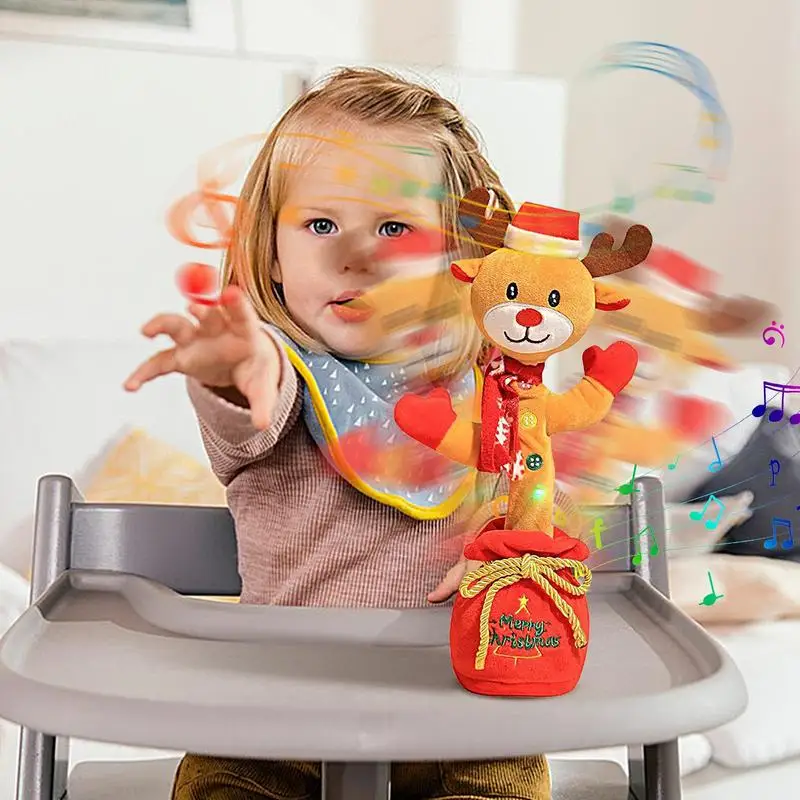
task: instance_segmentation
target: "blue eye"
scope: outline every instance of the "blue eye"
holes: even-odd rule
[[[314,234],[321,236],[327,236],[335,233],[338,229],[334,222],[326,218],[319,218],[313,220],[306,225]]]
[[[394,238],[402,236],[405,231],[409,230],[409,226],[404,223],[393,221],[389,221],[382,224],[379,230],[379,234],[387,237]]]

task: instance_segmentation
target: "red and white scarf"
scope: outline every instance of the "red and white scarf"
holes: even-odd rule
[[[519,413],[519,391],[541,384],[544,364],[526,365],[508,356],[495,355],[485,371],[482,398],[482,436],[479,469],[486,472],[508,471],[512,480],[518,480],[525,472],[525,465],[519,445],[518,425]]]

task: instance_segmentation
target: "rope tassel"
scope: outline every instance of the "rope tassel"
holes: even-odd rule
[[[591,571],[584,563],[575,560],[526,554],[522,557],[492,561],[465,575],[459,587],[459,594],[466,599],[474,598],[487,588],[480,617],[480,638],[475,660],[475,670],[483,670],[488,652],[490,636],[489,624],[494,598],[501,590],[526,578],[539,586],[569,623],[572,630],[575,647],[580,648],[587,646],[587,638],[573,609],[559,593],[558,589],[576,597],[587,595],[592,577]],[[571,569],[578,586],[569,582],[557,572],[563,569]]]

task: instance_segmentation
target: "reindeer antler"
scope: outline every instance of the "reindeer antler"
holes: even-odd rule
[[[479,187],[471,190],[460,200],[458,210],[458,217],[461,224],[487,255],[495,250],[504,246],[505,233],[511,222],[511,217],[509,211],[493,202],[489,190],[485,187]]]
[[[636,266],[646,259],[652,245],[652,235],[648,228],[639,224],[629,227],[621,246],[615,250],[611,249],[614,243],[614,237],[605,232],[597,234],[592,241],[589,251],[582,261],[594,278],[614,274]]]

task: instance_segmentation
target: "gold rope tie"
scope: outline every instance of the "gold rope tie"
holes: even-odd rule
[[[592,576],[591,570],[582,562],[575,560],[526,554],[519,558],[504,559],[487,563],[464,576],[459,588],[460,595],[466,599],[475,597],[488,587],[480,618],[480,639],[475,661],[475,669],[484,670],[490,639],[489,623],[494,597],[501,590],[516,583],[524,578],[531,580],[541,588],[567,620],[571,627],[576,648],[584,648],[588,641],[573,608],[559,594],[556,587],[573,596],[584,596],[590,588]],[[576,580],[581,582],[577,585],[570,583],[557,572],[563,569],[571,569]]]

